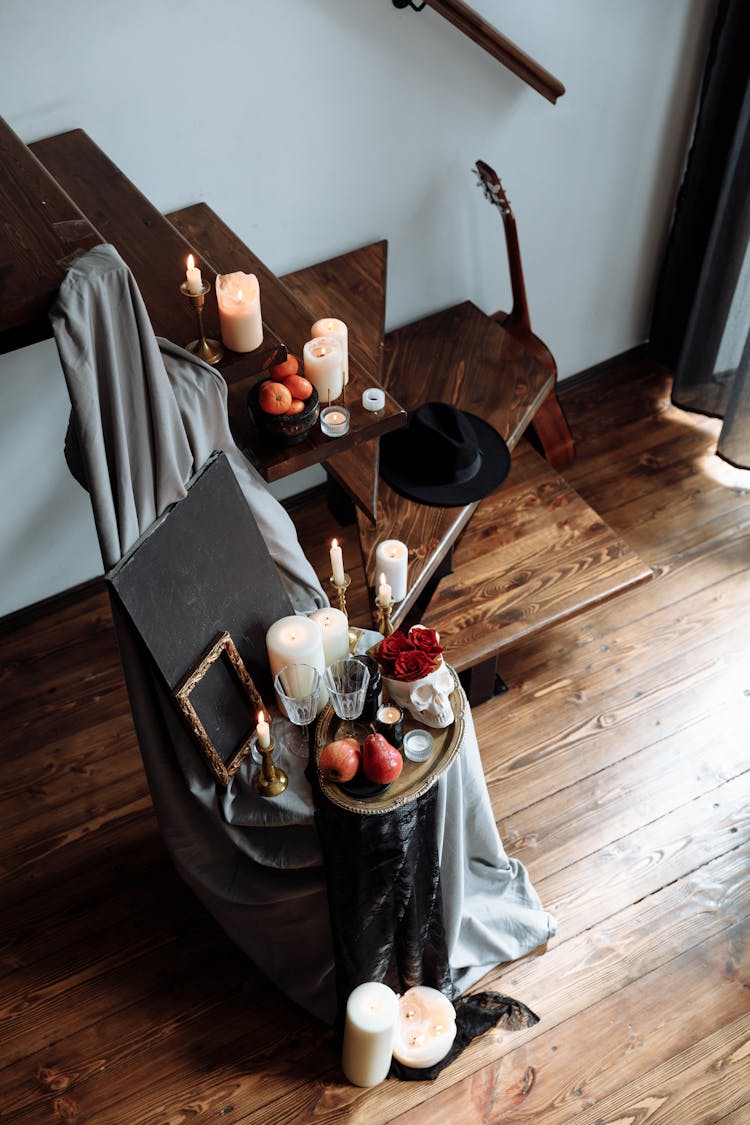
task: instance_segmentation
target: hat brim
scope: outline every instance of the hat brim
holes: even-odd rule
[[[383,436],[380,441],[380,474],[389,486],[401,495],[427,505],[443,507],[461,506],[480,500],[497,490],[507,477],[511,467],[511,455],[505,440],[492,426],[474,414],[462,410],[463,415],[473,428],[480,456],[480,468],[469,480],[459,483],[444,482],[436,483],[414,482],[409,476],[407,467],[409,463],[409,425]]]

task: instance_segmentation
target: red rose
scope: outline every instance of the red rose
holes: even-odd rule
[[[396,658],[393,669],[393,678],[401,681],[410,682],[423,678],[436,669],[440,657],[415,649],[409,649],[400,653]]]
[[[414,648],[434,656],[440,655],[443,651],[438,635],[434,630],[420,626],[415,626],[410,629],[408,636],[408,642]]]
[[[374,651],[375,656],[385,674],[389,675],[392,670],[395,661],[398,655],[410,647],[404,632],[396,631],[382,640]]]

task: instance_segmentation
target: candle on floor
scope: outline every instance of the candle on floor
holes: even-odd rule
[[[198,294],[202,293],[203,287],[202,277],[200,269],[196,267],[192,253],[187,259],[186,280],[189,293]]]
[[[446,1056],[452,1045],[456,1034],[456,1019],[455,1008],[448,998],[435,989],[424,986],[418,986],[407,990],[399,999],[399,1011],[394,1032],[393,1057],[406,1066],[422,1069],[434,1066]]]
[[[391,585],[393,602],[399,603],[406,597],[407,589],[408,565],[408,549],[403,542],[393,539],[389,539],[380,542],[376,548],[375,570],[385,575],[385,581]]]
[[[343,556],[342,549],[338,544],[337,539],[333,539],[330,548],[330,560],[332,571],[332,576],[334,584],[338,586],[344,586],[346,582],[345,572],[343,565]]]
[[[347,1001],[342,1060],[342,1068],[346,1077],[352,1084],[362,1087],[371,1087],[384,1080],[390,1070],[394,1029],[398,1014],[398,998],[390,988],[380,982],[368,982],[354,989]]]
[[[342,361],[343,381],[346,386],[349,381],[348,346],[348,329],[346,324],[339,319],[330,317],[320,319],[314,323],[311,329],[311,337],[327,337],[335,340],[339,347]]]
[[[293,615],[281,619],[269,627],[266,637],[266,643],[272,679],[286,665],[309,665],[315,668],[322,677],[326,667],[325,662],[321,630],[317,623],[302,615]],[[328,698],[325,688],[321,687],[317,713],[320,713]],[[277,695],[277,701],[282,712],[286,713]]]
[[[270,745],[270,728],[263,712],[258,712],[257,719],[256,733],[259,747],[267,750]]]
[[[325,664],[328,666],[337,660],[346,658],[349,654],[348,618],[343,612],[335,608],[330,607],[316,610],[310,616],[310,620],[316,622],[321,629],[323,644]]]
[[[263,329],[260,300],[259,284],[255,275],[236,272],[216,277],[216,290],[220,321],[222,342],[232,351],[243,353],[254,351],[263,343]]]
[[[322,404],[332,402],[341,394],[343,387],[343,368],[340,349],[335,339],[326,337],[317,337],[305,343],[303,350],[303,359],[304,375],[315,386]]]

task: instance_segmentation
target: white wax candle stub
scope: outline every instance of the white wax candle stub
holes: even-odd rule
[[[375,562],[376,572],[385,576],[385,580],[391,587],[393,601],[399,603],[406,597],[408,580],[408,549],[405,543],[394,539],[382,540],[377,546]]]
[[[302,615],[294,615],[283,618],[271,625],[266,636],[266,643],[272,679],[287,664],[313,666],[322,676],[326,668],[321,630],[317,623]],[[320,712],[327,702],[329,696],[322,685],[316,713]],[[277,695],[277,701],[281,711],[287,715],[282,703]]]
[[[394,1032],[393,1047],[393,1057],[406,1066],[418,1069],[423,1069],[434,1066],[448,1054],[456,1035],[456,1015],[454,1006],[449,999],[437,990],[424,986],[417,986],[406,991],[399,999],[399,1013]]]
[[[378,599],[380,606],[386,606],[390,604],[392,600],[392,590],[390,585],[386,581],[385,574],[381,572]]]
[[[305,377],[315,386],[322,404],[332,402],[341,395],[344,383],[341,352],[338,344],[334,338],[319,336],[305,343],[303,350],[303,365]]]
[[[377,720],[386,724],[394,724],[402,718],[402,713],[400,709],[389,705],[384,705],[377,711]]]
[[[312,325],[311,332],[312,337],[326,337],[335,341],[339,349],[341,359],[343,382],[345,386],[349,381],[348,346],[348,329],[346,324],[338,318],[326,317],[317,321]]]
[[[392,990],[380,982],[367,982],[354,989],[347,1000],[342,1059],[342,1068],[346,1077],[352,1084],[363,1087],[372,1087],[385,1079],[390,1069],[393,1039],[399,1011],[398,998]]]
[[[378,412],[384,408],[385,402],[385,395],[384,391],[378,388],[367,388],[362,395],[362,404],[365,410],[372,412]]]
[[[222,339],[225,345],[233,351],[240,353],[255,351],[263,342],[263,326],[262,322],[259,284],[255,275],[236,272],[216,277],[216,289]]]
[[[346,582],[345,573],[343,565],[343,556],[342,549],[335,538],[331,543],[330,554],[330,559],[332,571],[332,576],[334,584],[338,586],[344,586]]]
[[[346,658],[349,654],[349,625],[347,616],[341,611],[333,607],[317,609],[310,616],[310,620],[315,621],[321,629],[323,643],[325,663],[327,667],[337,660]]]
[[[202,293],[203,287],[202,277],[200,269],[195,266],[194,258],[192,254],[187,258],[186,280],[189,293],[198,294]]]
[[[270,745],[270,731],[268,722],[265,719],[263,712],[259,712],[257,718],[256,733],[260,749],[268,749]]]

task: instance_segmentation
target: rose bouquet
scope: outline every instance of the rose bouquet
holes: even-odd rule
[[[411,628],[407,635],[399,630],[384,638],[372,651],[384,677],[404,682],[410,682],[424,678],[436,670],[442,663],[443,650],[439,641],[439,636],[434,630],[418,625]]]

